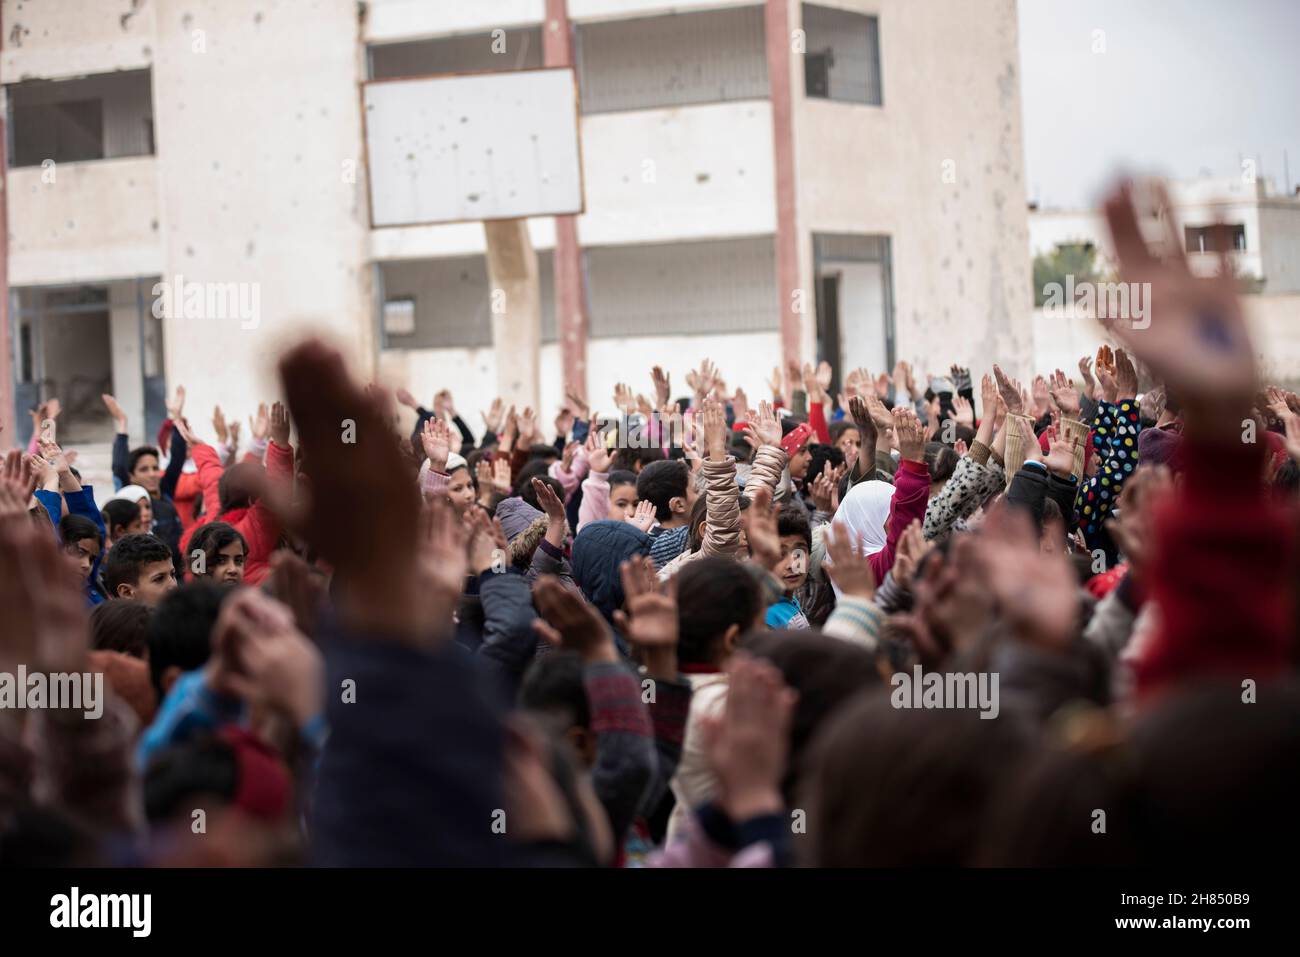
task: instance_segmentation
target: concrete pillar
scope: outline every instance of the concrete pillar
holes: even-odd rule
[[[565,394],[572,392],[585,400],[587,396],[586,360],[589,319],[582,272],[582,256],[576,216],[557,216],[555,220],[555,245],[553,257],[555,312],[561,359],[563,389]],[[546,0],[546,23],[543,36],[545,67],[573,66],[571,30],[567,9],[567,0]]]
[[[513,403],[519,407],[531,406],[540,413],[539,360],[541,337],[541,307],[537,257],[524,219],[485,221],[493,344],[497,361],[498,391],[507,404]]]
[[[801,360],[803,339],[811,332],[804,327],[815,323],[814,290],[801,283],[797,190],[794,138],[794,100],[792,34],[791,0],[765,0],[766,53],[773,120],[776,226],[775,246],[781,346],[781,364]]]
[[[129,281],[109,284],[111,369],[114,396],[128,417],[130,437],[133,445],[147,441],[145,421],[142,347],[140,336],[139,306],[134,282]],[[152,304],[152,295],[144,300],[146,307]],[[194,416],[191,409],[188,414]]]

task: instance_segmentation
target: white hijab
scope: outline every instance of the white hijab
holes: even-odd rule
[[[887,538],[886,523],[889,518],[895,486],[886,482],[873,480],[857,484],[851,489],[840,505],[834,516],[834,521],[844,523],[854,534],[859,543],[863,554],[868,556],[883,551]]]

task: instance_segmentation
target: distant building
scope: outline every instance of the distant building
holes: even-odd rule
[[[687,370],[708,356],[755,399],[783,356],[882,370],[897,358],[988,367],[994,356],[1027,356],[1031,338],[1016,6],[1007,0],[566,0],[442,3],[402,0],[203,4],[171,0],[61,0],[56,5],[4,0],[0,74],[8,103],[8,251],[13,410],[57,393],[69,409],[67,428],[92,440],[109,437],[97,395],[112,388],[131,415],[137,440],[157,427],[167,386],[186,384],[196,424],[220,401],[237,417],[275,389],[271,360],[285,338],[311,326],[339,339],[361,373],[408,385],[421,396],[448,385],[471,418],[498,390],[483,229],[479,223],[370,227],[360,86],[369,79],[536,68],[553,62],[554,32],[568,30],[580,90],[585,212],[575,220],[579,271],[557,272],[555,219],[528,221],[541,266],[543,339],[538,400],[547,423],[576,374],[595,407],[609,409],[613,383],[630,378],[637,392],[651,362],[665,365],[680,395]],[[578,337],[585,368],[561,361],[561,337]],[[554,300],[566,291],[582,315],[560,317]],[[177,278],[203,285],[191,310]],[[158,308],[160,283],[168,283],[171,309]]]

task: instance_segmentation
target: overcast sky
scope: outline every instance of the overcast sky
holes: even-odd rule
[[[1019,0],[1026,174],[1028,197],[1050,206],[1091,205],[1120,168],[1187,178],[1207,173],[1221,177],[1241,172],[1239,155],[1259,158],[1260,172],[1284,190],[1283,149],[1288,150],[1291,188],[1300,182],[1300,0]],[[1092,53],[1095,30],[1104,30],[1105,53]]]

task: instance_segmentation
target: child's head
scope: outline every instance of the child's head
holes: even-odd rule
[[[628,520],[633,516],[638,502],[637,489],[637,474],[626,470],[614,470],[609,475],[609,506],[606,518],[617,520]]]
[[[103,538],[98,526],[91,520],[81,515],[69,514],[63,516],[59,523],[59,533],[64,552],[76,560],[79,573],[82,578],[88,578],[96,561],[100,556],[103,545]]]
[[[136,599],[148,605],[156,605],[177,583],[170,548],[150,533],[128,534],[115,542],[104,563],[104,584],[111,598]]]
[[[765,609],[758,584],[753,575],[744,565],[732,559],[718,556],[708,556],[686,564],[676,576],[679,623],[679,660],[684,664],[720,665],[729,658],[742,634],[761,626]]]
[[[832,445],[839,450],[846,460],[851,462],[856,460],[861,444],[861,432],[853,421],[845,419],[832,424],[829,431]]]
[[[96,606],[91,615],[92,649],[119,652],[142,660],[146,658],[148,649],[147,632],[153,609],[141,602],[130,600],[105,601]]]
[[[810,446],[814,435],[807,423],[797,422],[789,417],[782,421],[783,437],[780,443],[788,458],[788,468],[790,476],[795,479],[804,479],[807,475],[812,456]]]
[[[200,667],[208,661],[211,649],[211,631],[216,622],[223,601],[235,589],[203,580],[188,583],[170,592],[155,607],[147,632],[149,662],[151,681],[161,703],[175,680],[185,673]]]
[[[161,473],[159,465],[160,457],[158,449],[151,446],[142,446],[131,451],[128,456],[127,467],[130,484],[141,486],[152,495],[157,493],[160,485]]]
[[[145,531],[141,518],[141,508],[137,502],[119,499],[107,501],[101,513],[105,526],[109,545],[125,535]]]
[[[611,466],[614,470],[622,470],[631,471],[639,475],[649,464],[666,460],[662,450],[658,448],[637,448],[625,447],[617,449],[612,459]]]
[[[636,489],[638,498],[650,501],[655,509],[655,516],[661,525],[681,525],[687,522],[696,494],[688,466],[680,460],[664,460],[648,464],[638,475]]]
[[[466,460],[454,452],[448,459],[448,481],[447,496],[457,511],[463,515],[473,507],[477,497],[477,493],[471,471]]]
[[[806,582],[808,574],[808,561],[811,550],[811,528],[806,510],[800,504],[792,504],[784,507],[777,514],[777,524],[781,547],[781,560],[773,571],[787,591],[797,590]]]
[[[226,469],[221,476],[218,485],[218,491],[220,503],[220,514],[224,514],[232,510],[250,507],[265,478],[265,468],[258,462],[244,461],[235,464]]]
[[[131,531],[146,532],[151,531],[153,518],[151,496],[145,488],[139,485],[128,485],[119,490],[110,500],[108,504],[119,501],[135,504],[139,511],[139,528]],[[111,540],[115,542],[119,536],[110,534]],[[111,526],[107,526],[111,530]]]
[[[190,540],[187,561],[190,573],[196,578],[206,578],[221,583],[237,584],[243,581],[248,550],[246,541],[240,532],[228,523],[217,521],[200,526],[193,534]]]
[[[826,468],[835,469],[842,465],[846,459],[844,455],[835,445],[817,444],[812,444],[808,446],[809,452],[809,463],[804,477],[806,481],[814,481]]]
[[[589,768],[594,764],[596,755],[596,739],[591,729],[590,706],[584,678],[585,666],[583,659],[576,653],[568,651],[553,651],[535,659],[526,672],[520,688],[519,703],[523,709],[534,713],[538,720],[554,735],[565,738],[573,747],[585,766]]]

